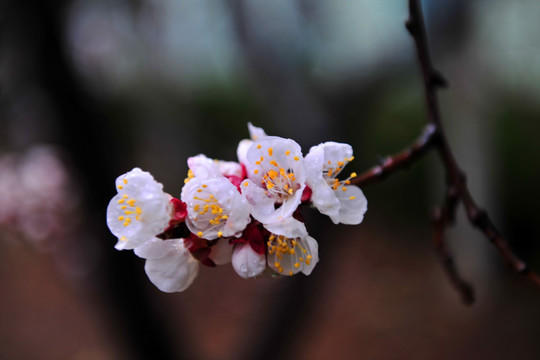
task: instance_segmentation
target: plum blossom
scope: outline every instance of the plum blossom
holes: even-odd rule
[[[242,194],[246,197],[251,206],[251,214],[253,218],[264,224],[273,224],[277,223],[293,214],[301,202],[302,194],[305,187],[305,181],[306,175],[304,167],[304,160],[299,146],[294,140],[271,136],[267,136],[253,142],[246,154],[246,165],[248,179],[241,183]]]
[[[181,292],[191,285],[198,273],[199,266],[199,262],[193,258],[184,243],[184,239],[178,239],[162,240],[154,237],[134,250],[137,256],[146,259],[145,266],[145,271],[151,282],[159,289],[164,292]]]
[[[344,180],[340,180],[336,178],[347,164],[354,159],[353,155],[352,147],[347,144],[332,142],[327,142],[311,148],[305,159],[307,176],[306,182],[312,191],[311,201],[316,208],[322,213],[330,217],[335,224],[339,223],[348,224],[358,224],[362,222],[364,214],[367,210],[367,200],[358,186],[350,185],[350,179],[356,176],[356,173],[352,173],[350,177]]]
[[[236,272],[243,278],[248,278],[260,275],[269,267],[275,274],[291,276],[299,272],[309,275],[318,261],[318,245],[314,238],[309,236],[304,224],[291,217],[279,223],[262,226],[262,224],[249,226],[244,233],[243,239],[239,240],[234,249],[232,257],[232,264]]]
[[[203,239],[212,240],[223,237],[239,236],[246,226],[250,221],[250,209],[246,199],[239,193],[236,187],[229,180],[224,177],[218,177],[202,178],[194,177],[185,184],[182,190],[181,198],[187,205],[188,216],[186,218],[186,225],[192,233]]]
[[[110,230],[118,239],[115,249],[134,249],[161,233],[167,228],[172,217],[173,207],[170,201],[173,197],[163,192],[163,185],[154,180],[151,174],[138,168],[134,169],[116,178],[116,187],[119,193],[111,199],[107,209],[107,224]]]

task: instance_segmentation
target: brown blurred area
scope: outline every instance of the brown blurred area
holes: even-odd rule
[[[248,136],[246,122],[263,127],[268,134],[294,138],[306,153],[312,145],[331,140],[352,144],[356,159],[346,169],[360,173],[378,162],[378,157],[398,151],[418,135],[425,121],[425,107],[412,43],[402,24],[407,15],[406,2],[305,0],[253,1],[141,0],[7,1],[0,4],[0,359],[540,359],[540,292],[524,278],[510,272],[486,238],[469,225],[462,211],[446,237],[461,275],[474,286],[477,301],[472,307],[464,306],[445,274],[433,249],[430,211],[444,199],[444,175],[434,153],[408,169],[363,189],[370,204],[364,222],[358,226],[337,226],[313,210],[305,209],[307,229],[320,245],[320,261],[310,277],[241,279],[229,265],[202,269],[192,286],[183,293],[165,294],[154,287],[144,273],[144,261],[129,251],[117,251],[105,223],[105,209],[114,192],[114,178],[136,166],[152,173],[168,193],[178,197],[187,169],[186,158],[200,153],[233,161],[238,141]],[[487,210],[516,253],[540,271],[536,199],[540,199],[538,161],[540,71],[539,6],[535,0],[517,2],[428,0],[423,3],[435,65],[449,79],[450,87],[440,94],[442,116],[451,143],[477,202]]]

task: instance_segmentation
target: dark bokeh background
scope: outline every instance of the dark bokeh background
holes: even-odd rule
[[[25,359],[403,359],[536,359],[540,357],[540,292],[522,278],[509,272],[485,238],[469,226],[461,210],[457,225],[446,234],[460,270],[475,286],[478,302],[472,307],[464,306],[446,278],[432,248],[430,210],[444,199],[444,176],[438,160],[432,153],[409,169],[364,189],[370,208],[360,226],[335,226],[320,214],[306,212],[309,232],[320,242],[320,262],[311,277],[243,280],[228,266],[202,269],[194,284],[182,294],[162,294],[145,277],[142,260],[129,251],[114,251],[115,240],[105,225],[105,209],[114,192],[114,178],[136,166],[151,172],[169,193],[178,196],[187,170],[186,157],[201,154],[234,161],[237,142],[247,136],[248,120],[272,134],[296,139],[307,154],[310,146],[330,140],[353,144],[356,159],[347,170],[361,172],[376,163],[379,157],[400,150],[417,136],[426,120],[422,92],[412,41],[404,29],[407,1],[256,0],[172,0],[26,1],[4,0],[0,5],[0,359]],[[540,101],[540,5],[536,0],[423,1],[434,62],[451,83],[440,95],[442,113],[448,136],[476,199],[489,213],[517,253],[538,270],[540,266],[536,204],[540,198],[538,156]]]

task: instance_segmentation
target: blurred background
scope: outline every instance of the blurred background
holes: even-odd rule
[[[430,213],[444,198],[444,173],[434,153],[409,168],[364,189],[370,208],[360,226],[336,226],[316,212],[305,212],[309,233],[319,241],[321,259],[311,277],[242,280],[230,266],[202,268],[194,284],[182,294],[164,294],[152,286],[144,272],[144,261],[129,251],[115,251],[115,240],[105,225],[105,209],[115,191],[113,179],[137,166],[152,173],[170,194],[178,197],[187,171],[186,157],[200,154],[234,161],[238,141],[248,136],[247,121],[264,128],[268,134],[294,138],[307,154],[309,147],[328,140],[351,143],[356,157],[346,170],[360,173],[413,141],[425,122],[425,106],[413,44],[403,25],[407,15],[407,1],[332,0],[122,0],[28,1],[4,0],[0,5],[0,359],[392,359],[540,359],[540,292],[524,279],[508,271],[491,244],[468,224],[462,210],[447,237],[461,274],[475,286],[477,303],[465,307],[447,279],[433,249]],[[468,179],[473,197],[485,208],[515,251],[539,271],[540,255],[537,203],[540,199],[539,134],[540,128],[540,3],[535,0],[425,0],[423,5],[434,64],[449,79],[450,87],[440,93],[441,109],[449,140]]]

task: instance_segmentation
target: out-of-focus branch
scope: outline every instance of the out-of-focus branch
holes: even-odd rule
[[[356,185],[364,185],[381,180],[395,171],[406,167],[417,161],[429,150],[436,149],[440,155],[446,174],[448,185],[446,200],[442,208],[436,211],[434,219],[434,240],[444,268],[452,283],[460,293],[464,302],[471,305],[474,301],[474,294],[471,286],[460,277],[444,241],[443,233],[447,226],[452,222],[458,202],[463,203],[470,223],[481,231],[494,245],[503,259],[512,270],[525,276],[540,288],[540,277],[529,268],[527,264],[512,251],[508,243],[497,229],[485,211],[478,206],[471,195],[466,183],[466,178],[463,172],[459,167],[449,144],[442,125],[437,96],[437,88],[447,86],[446,79],[433,67],[429,52],[426,31],[421,7],[418,0],[409,0],[409,18],[406,22],[406,27],[414,39],[419,66],[421,71],[427,111],[427,126],[420,138],[409,147],[394,155],[386,158],[381,164],[372,168],[352,181]]]

